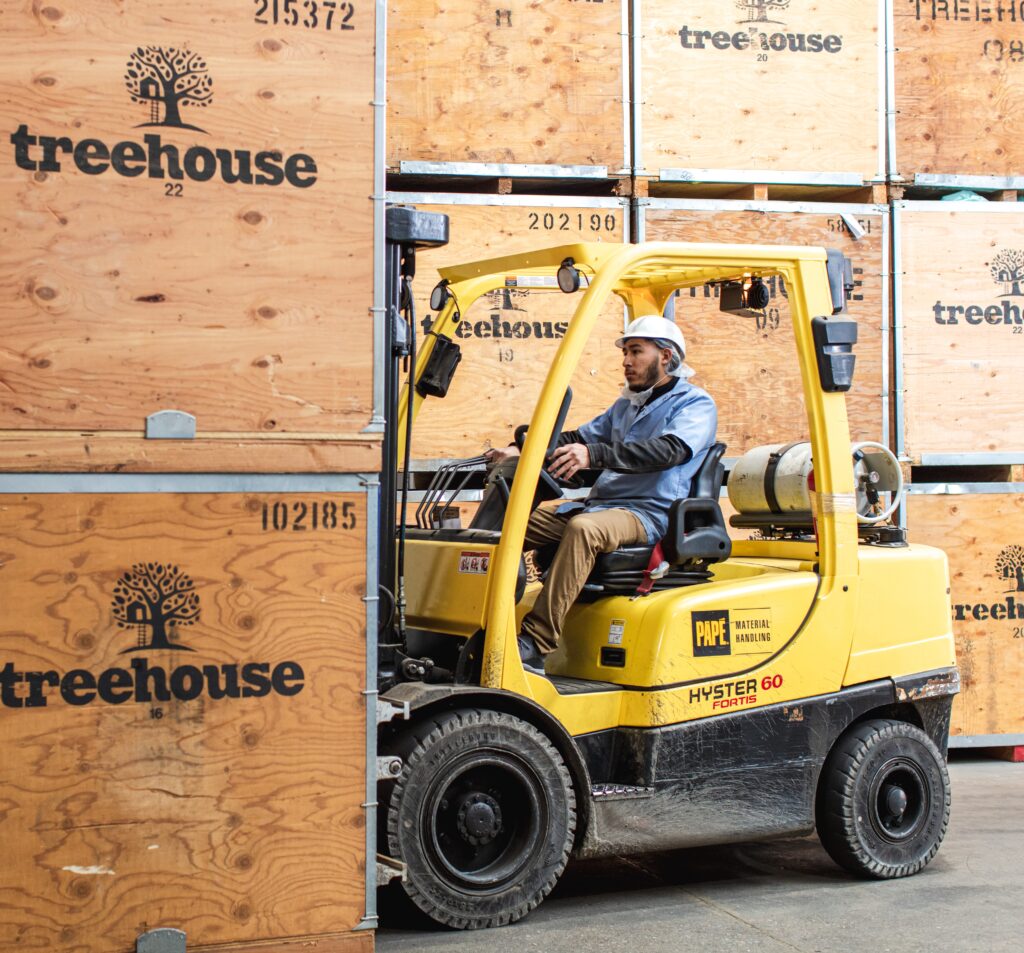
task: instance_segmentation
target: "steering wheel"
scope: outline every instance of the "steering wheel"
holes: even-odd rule
[[[572,389],[568,387],[561,403],[545,455],[545,462],[549,461],[558,444],[572,400]],[[551,475],[547,469],[542,467],[540,474],[541,481],[548,483],[551,488],[558,490],[558,497],[562,496],[561,488],[578,489],[584,485],[581,479],[574,477],[568,479],[556,478]],[[529,424],[521,424],[514,430],[514,442],[518,449],[522,450],[529,427]]]

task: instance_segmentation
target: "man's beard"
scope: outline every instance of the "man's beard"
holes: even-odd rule
[[[629,389],[634,392],[638,393],[654,387],[662,376],[660,364],[656,364],[650,367],[643,381],[635,385],[629,385]]]

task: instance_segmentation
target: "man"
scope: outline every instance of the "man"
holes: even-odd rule
[[[539,507],[530,517],[523,547],[528,550],[555,543],[559,544],[545,584],[530,613],[523,620],[518,642],[525,669],[543,675],[543,657],[557,648],[565,616],[582,589],[599,553],[612,551],[624,546],[656,543],[666,534],[671,503],[688,495],[692,479],[715,440],[717,413],[714,401],[705,391],[687,382],[693,372],[685,363],[685,341],[675,323],[651,314],[632,321],[615,345],[622,348],[625,383],[621,397],[605,412],[577,430],[563,433],[547,467],[553,476],[567,480],[583,469],[603,469],[585,502],[564,503],[555,510]],[[493,465],[520,454],[516,447],[487,451]]]

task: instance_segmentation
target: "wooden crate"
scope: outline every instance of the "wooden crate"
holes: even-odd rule
[[[907,501],[907,522],[910,541],[944,548],[950,561],[951,595],[958,664],[961,670],[962,692],[955,701],[951,735],[967,737],[1014,736],[1024,742],[1024,574],[1024,484],[977,484],[957,488],[957,495],[945,493],[945,486],[915,486]]]
[[[373,192],[374,5],[339,3],[330,27],[323,8],[315,29],[308,4],[295,4],[296,26],[278,3],[140,0],[114,9],[80,0],[58,4],[7,4],[4,14],[4,54],[0,68],[0,118],[5,144],[0,162],[0,469],[299,470],[371,469],[377,452],[362,431],[372,414]],[[196,441],[142,441],[147,415],[167,409],[189,412],[197,418]]]
[[[388,0],[388,166],[399,172],[407,162],[577,166],[603,167],[606,175],[628,171],[628,128],[625,100],[626,1],[618,0],[593,2],[502,0],[498,3],[466,0],[443,7],[433,0]]]
[[[878,3],[827,3],[814,0],[745,3],[697,0],[683,4],[670,0],[634,0],[634,32],[640,37],[636,123],[638,167],[666,179],[850,184],[885,173],[880,147],[884,99],[880,68],[883,54]]]
[[[466,458],[480,454],[486,447],[507,445],[517,424],[529,422],[544,379],[578,301],[554,289],[501,291],[484,297],[465,313],[454,337],[463,349],[463,358],[446,399],[429,398],[423,403],[414,428],[412,454],[418,460]],[[450,217],[450,245],[418,255],[416,289],[420,336],[432,318],[428,302],[437,267],[581,241],[627,241],[625,200],[562,197],[418,195],[391,193],[388,200],[446,214]],[[586,348],[571,384],[574,394],[567,425],[577,427],[609,407],[622,387],[621,351],[613,345],[625,325],[622,305],[610,301]]]
[[[1024,422],[1015,401],[1024,367],[1024,209],[1013,203],[900,202],[895,204],[896,252],[896,316],[898,357],[896,391],[902,397],[900,450],[917,463],[940,463],[951,454],[961,462],[1024,462]]]
[[[0,837],[8,858],[0,875],[0,948],[65,953],[130,953],[138,934],[161,926],[185,930],[190,951],[224,943],[243,953],[288,953],[317,940],[326,951],[370,951],[371,935],[347,933],[359,924],[365,908],[366,780],[366,495],[353,478],[335,477],[305,491],[278,493],[265,483],[242,492],[148,493],[116,490],[133,476],[93,478],[97,493],[12,492],[7,480],[0,501],[3,558],[0,564],[0,599],[4,607],[0,727]]]
[[[852,439],[888,442],[887,354],[888,314],[887,282],[889,242],[886,208],[878,206],[651,199],[641,205],[641,233],[645,240],[813,245],[838,248],[853,260],[857,285],[847,310],[859,325],[856,372],[847,403]],[[687,339],[688,361],[697,373],[693,380],[715,397],[719,412],[719,439],[727,443],[727,456],[734,457],[757,445],[810,439],[789,308],[782,281],[768,281],[773,300],[762,321],[721,313],[715,294],[698,288],[676,297],[676,320]],[[844,215],[864,231],[860,240],[853,239]]]
[[[962,175],[1020,178],[1024,162],[1024,118],[1019,119],[1024,101],[1024,9],[1012,2],[939,3],[928,0],[906,0],[893,4],[893,123],[890,129],[890,172],[911,180],[940,185],[943,177]]]

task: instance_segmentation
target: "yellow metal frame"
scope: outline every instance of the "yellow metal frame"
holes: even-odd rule
[[[525,673],[519,660],[516,639],[515,586],[533,494],[560,403],[608,296],[616,294],[626,303],[630,317],[661,313],[675,290],[756,275],[782,277],[788,290],[815,468],[818,544],[754,540],[735,544],[733,557],[760,560],[789,559],[816,568],[819,580],[802,639],[794,639],[780,656],[748,671],[749,678],[762,679],[785,669],[785,691],[773,693],[772,702],[834,692],[845,683],[859,603],[858,534],[845,395],[821,390],[810,322],[815,315],[832,315],[825,249],[815,247],[657,243],[626,245],[588,243],[567,245],[441,269],[452,295],[431,329],[451,337],[457,322],[479,297],[521,278],[554,277],[563,261],[570,257],[588,284],[548,370],[521,454],[500,539],[492,557],[482,619],[485,636],[482,684],[532,698],[561,720],[572,735],[622,725],[671,724],[713,714],[709,707],[695,702],[689,685],[682,685],[560,696],[548,680]],[[953,663],[951,640],[940,633],[935,650],[916,671]],[[877,647],[877,664],[862,663],[857,674],[865,678],[884,669],[886,647]],[[428,362],[435,338],[429,335],[417,358],[417,380]],[[400,451],[405,439],[407,389],[399,405]],[[423,399],[414,392],[414,415]]]

